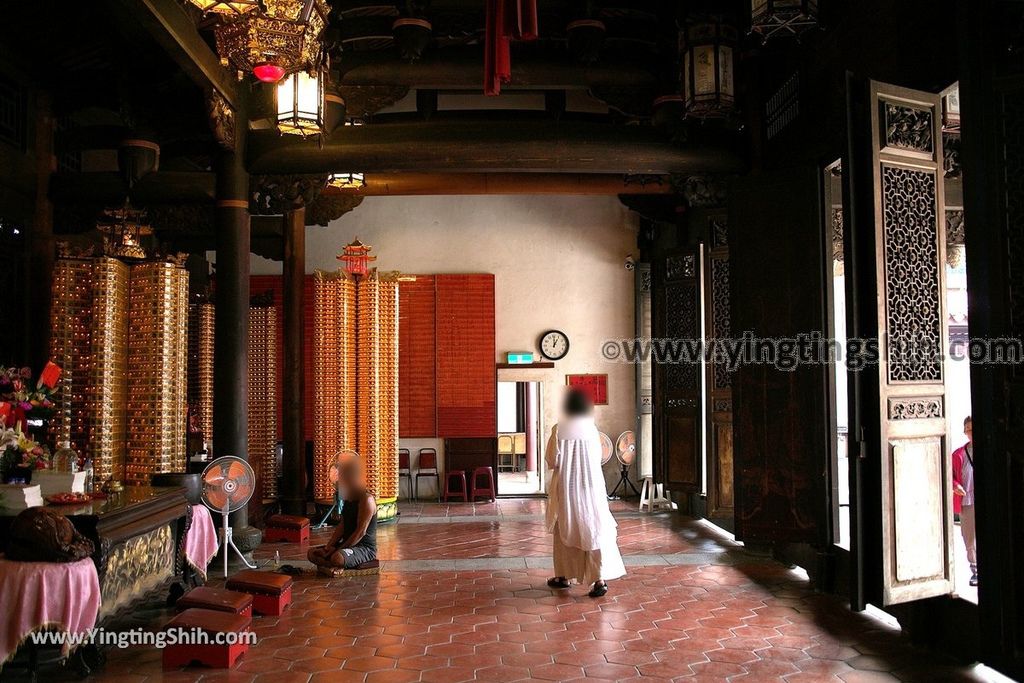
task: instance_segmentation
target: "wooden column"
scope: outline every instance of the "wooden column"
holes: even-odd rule
[[[248,459],[248,348],[250,256],[250,225],[248,207],[248,192],[249,178],[243,164],[241,138],[234,151],[222,152],[217,167],[215,318],[214,435],[214,456],[234,455]],[[247,511],[244,507],[231,515],[235,543],[244,552],[250,552],[259,543],[260,531],[249,527]],[[240,121],[238,127],[244,131],[244,123]]]
[[[305,443],[303,429],[304,407],[304,360],[303,347],[305,257],[305,207],[285,212],[283,219],[284,246],[283,279],[284,335],[283,406],[282,412],[284,439],[282,509],[285,514],[302,515],[306,514],[306,490],[304,484],[305,462]]]

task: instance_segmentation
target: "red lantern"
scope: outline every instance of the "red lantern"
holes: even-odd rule
[[[368,262],[376,260],[376,256],[370,256],[369,253],[372,249],[370,245],[365,245],[356,238],[353,242],[347,245],[344,250],[337,258],[344,263],[344,267],[347,272],[353,275],[363,276],[367,274],[368,270]]]
[[[253,68],[253,73],[259,81],[269,83],[277,83],[285,75],[286,71],[283,67],[267,62],[256,64]]]

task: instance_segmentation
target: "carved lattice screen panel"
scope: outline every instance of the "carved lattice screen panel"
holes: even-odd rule
[[[728,517],[734,513],[734,471],[732,389],[732,373],[723,356],[716,354],[712,363],[707,365],[705,384],[709,411],[708,428],[708,475],[707,479],[708,513],[709,517]],[[712,345],[717,340],[730,340],[732,335],[731,329],[729,266],[728,217],[725,213],[709,217],[709,241],[706,259],[705,280],[707,339]]]
[[[953,589],[952,490],[946,432],[943,356],[948,337],[945,302],[946,235],[942,176],[943,160],[939,96],[873,82],[870,88],[874,210],[874,255],[861,254],[858,261],[874,268],[879,304],[877,323],[880,356],[877,368],[880,397],[864,397],[865,409],[876,412],[881,439],[878,449],[881,483],[881,559],[883,603],[890,604],[946,594]]]

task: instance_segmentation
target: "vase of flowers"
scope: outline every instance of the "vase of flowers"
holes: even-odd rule
[[[0,429],[0,471],[4,483],[11,483],[15,482],[30,483],[33,471],[50,468],[50,458],[47,448],[28,437],[22,430],[20,424],[12,429]]]
[[[49,418],[53,416],[56,407],[53,394],[61,373],[61,368],[49,361],[37,381],[33,381],[31,369],[24,367],[0,367],[0,428],[9,428],[20,427],[23,432],[31,432],[38,435],[45,435],[46,424]]]

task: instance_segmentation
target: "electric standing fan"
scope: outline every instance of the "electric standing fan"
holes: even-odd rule
[[[336,454],[332,462],[328,467],[328,478],[334,490],[333,499],[333,503],[321,521],[311,529],[320,529],[325,527],[332,514],[336,512],[339,516],[342,513],[343,503],[339,486],[340,470],[342,463],[347,459],[353,457],[358,458],[359,456],[355,450],[345,449]]]
[[[236,456],[223,456],[212,461],[202,472],[202,502],[213,511],[222,513],[222,526],[220,536],[220,550],[223,557],[224,577],[228,577],[228,548],[233,549],[247,567],[255,569],[256,565],[249,562],[233,542],[232,537],[232,528],[229,523],[229,514],[242,508],[248,503],[255,490],[255,474],[249,463],[243,459]]]
[[[601,462],[602,466],[610,461],[614,451],[612,442],[609,436],[603,432],[599,432],[599,438],[601,443],[602,457]]]
[[[620,464],[620,480],[616,485],[612,492],[611,497],[616,497],[621,485],[624,497],[628,492],[630,488],[636,496],[641,495],[629,477],[629,467],[634,461],[636,454],[636,445],[634,432],[627,430],[620,434],[615,443],[615,454]]]

